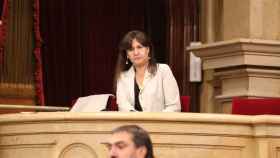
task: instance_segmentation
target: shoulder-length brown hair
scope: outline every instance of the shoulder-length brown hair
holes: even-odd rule
[[[127,55],[127,50],[131,49],[132,47],[132,41],[135,39],[142,45],[149,48],[149,58],[150,56],[148,67],[148,71],[154,76],[157,70],[157,66],[156,61],[154,55],[154,48],[151,39],[143,32],[136,30],[128,32],[125,36],[124,36],[119,45],[119,51],[117,65],[116,64],[115,80],[116,82],[119,78],[121,73],[128,70],[132,65],[132,63],[128,60]]]

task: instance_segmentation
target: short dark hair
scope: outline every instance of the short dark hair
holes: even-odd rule
[[[123,125],[125,126],[121,126],[113,130],[112,133],[126,132],[132,135],[132,140],[137,148],[144,146],[147,150],[147,154],[146,154],[145,158],[154,158],[153,148],[151,139],[147,131],[140,127],[136,125]]]

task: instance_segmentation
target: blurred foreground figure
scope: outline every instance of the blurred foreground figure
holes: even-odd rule
[[[152,142],[149,135],[147,131],[146,131],[142,128],[136,125],[124,125],[126,126],[121,126],[117,128],[112,131],[112,135],[108,143],[104,143],[108,146],[110,158],[154,158],[152,143]]]

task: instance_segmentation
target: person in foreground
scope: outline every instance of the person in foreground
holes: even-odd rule
[[[154,158],[153,148],[151,139],[150,138],[148,133],[142,128],[136,125],[124,125],[126,126],[121,126],[117,128],[112,131],[112,135],[108,143],[104,143],[108,146],[110,158]]]
[[[121,41],[119,45],[119,53],[116,72],[117,92],[116,90],[117,99],[117,103],[120,111],[133,111],[156,112],[172,112],[181,111],[180,98],[178,86],[176,81],[169,66],[165,64],[159,64],[155,61],[153,49],[153,45],[149,37],[144,33],[140,31],[131,31],[126,34]]]

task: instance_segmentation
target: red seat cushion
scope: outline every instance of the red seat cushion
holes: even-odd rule
[[[232,103],[232,114],[254,115],[270,114],[275,115],[280,115],[280,98],[274,98],[256,99],[237,98],[233,98]]]
[[[189,112],[190,108],[189,109],[190,105],[190,96],[182,96],[180,97],[181,103],[181,112]]]
[[[110,96],[108,100],[106,110],[109,111],[118,111],[118,106],[116,102],[116,97],[114,96]]]

